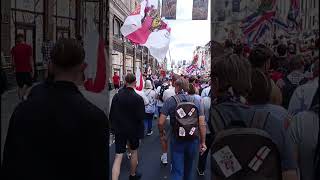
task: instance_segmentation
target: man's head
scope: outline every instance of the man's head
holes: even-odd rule
[[[270,60],[272,56],[272,52],[268,47],[261,45],[259,45],[253,49],[250,54],[248,58],[253,68],[258,68],[266,72],[269,70],[270,66]]]
[[[73,39],[60,39],[55,45],[51,53],[52,60],[52,64],[50,66],[50,71],[55,76],[55,80],[56,78],[60,79],[64,79],[74,81],[78,81],[83,78],[84,64],[85,53],[84,50],[77,40]]]
[[[175,83],[175,90],[176,94],[183,92],[188,92],[189,86],[188,88],[188,84],[189,84],[187,80],[183,78],[180,78],[176,80]]]
[[[128,73],[125,77],[126,87],[128,87],[135,88],[136,86],[136,78],[134,74],[130,73]]]
[[[298,70],[303,72],[304,68],[304,59],[302,55],[296,55],[292,57],[291,57],[289,61],[289,70],[290,72]]]
[[[24,35],[22,34],[17,34],[16,37],[16,43],[20,43],[24,42]]]
[[[212,77],[211,79],[212,83],[212,87],[214,88],[213,92],[217,93],[216,95],[218,96],[227,92],[230,87],[232,87],[233,91],[238,95],[246,96],[247,94],[251,89],[251,67],[249,63],[244,59],[236,55],[229,55],[225,56],[219,57],[213,61],[214,63],[212,66]]]
[[[114,74],[115,76],[119,74],[115,71]]]
[[[175,82],[180,78],[179,75],[174,74],[172,77],[172,78],[171,82],[172,80],[172,86],[175,86]]]
[[[253,70],[252,75],[252,80],[251,78],[252,84],[252,89],[248,98],[249,102],[252,104],[265,104],[269,102],[270,100],[270,96],[272,89],[271,82],[269,78],[268,78],[266,74],[259,70]]]
[[[277,51],[278,55],[281,56],[285,56],[287,52],[287,46],[284,44],[280,44],[279,46],[278,44]]]

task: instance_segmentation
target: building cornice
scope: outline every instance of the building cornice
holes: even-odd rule
[[[127,7],[126,6],[121,0],[112,0],[109,2],[111,2],[113,6],[117,8],[117,10],[123,14],[125,16],[129,16],[130,12],[129,8]]]

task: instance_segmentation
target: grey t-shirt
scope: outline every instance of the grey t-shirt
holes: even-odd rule
[[[314,159],[316,148],[318,142],[319,124],[319,119],[318,115],[314,112],[310,111],[304,111],[294,116],[288,130],[292,142],[298,149],[299,156],[298,159],[301,177],[301,180],[314,180]]]

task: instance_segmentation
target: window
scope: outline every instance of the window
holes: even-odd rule
[[[315,26],[315,16],[313,16],[313,21],[312,25]]]
[[[115,17],[113,20],[113,33],[114,37],[121,39],[122,39],[121,32],[120,33],[121,24],[122,24],[120,20],[119,19]]]

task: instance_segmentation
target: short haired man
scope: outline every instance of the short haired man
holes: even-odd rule
[[[136,172],[138,161],[138,150],[140,141],[144,136],[144,129],[145,107],[143,98],[135,92],[136,84],[136,76],[130,73],[126,75],[125,80],[126,84],[124,88],[120,91],[113,97],[111,106],[110,115],[111,126],[115,135],[115,146],[116,152],[115,159],[113,164],[112,173],[112,180],[118,180],[119,178],[122,159],[123,155],[126,151],[126,146],[128,141],[129,149],[131,152],[131,166],[129,180],[137,180],[141,178],[141,175]]]
[[[269,72],[272,54],[272,52],[270,49],[263,45],[259,45],[253,49],[250,54],[248,59],[251,64],[252,68],[257,69],[263,72],[269,77]],[[273,80],[271,80],[271,84],[272,88],[270,101],[272,104],[281,105],[282,103],[282,95],[280,89],[278,88]]]
[[[171,147],[171,158],[172,156],[171,165],[172,165],[171,172],[170,180],[182,180],[180,179],[188,180],[192,180],[194,175],[194,161],[197,156],[197,152],[199,147],[199,139],[189,140],[191,141],[185,141],[177,139],[174,135],[176,133],[171,133],[170,141]],[[167,116],[170,116],[170,123],[171,127],[174,126],[176,120],[175,115],[177,105],[178,105],[174,97],[170,97],[164,104],[161,110],[161,113],[158,124],[160,136],[160,138],[165,137],[165,133],[164,127]],[[193,100],[197,108],[199,121],[200,141],[200,151],[203,152],[206,150],[205,140],[206,136],[206,125],[204,113],[203,108],[200,101],[196,99]],[[181,78],[175,82],[175,87],[176,97],[183,101],[187,101],[192,102],[190,96],[185,93],[188,89],[188,83],[185,79]]]
[[[32,47],[25,42],[25,38],[23,34],[18,34],[16,37],[16,45],[12,48],[11,52],[12,58],[12,65],[16,74],[16,78],[18,86],[18,95],[20,99],[23,99],[26,94],[28,89],[32,86],[32,79],[34,76],[34,67]]]
[[[50,71],[54,76],[54,80],[37,85],[27,100],[19,104],[11,117],[4,152],[4,156],[1,175],[6,179],[90,179],[103,180],[108,179],[108,139],[106,130],[108,130],[107,118],[105,114],[95,106],[85,99],[79,90],[76,84],[83,74],[83,66],[85,54],[83,49],[75,40],[69,39],[65,39],[57,42],[52,53],[52,63],[50,66]]]

